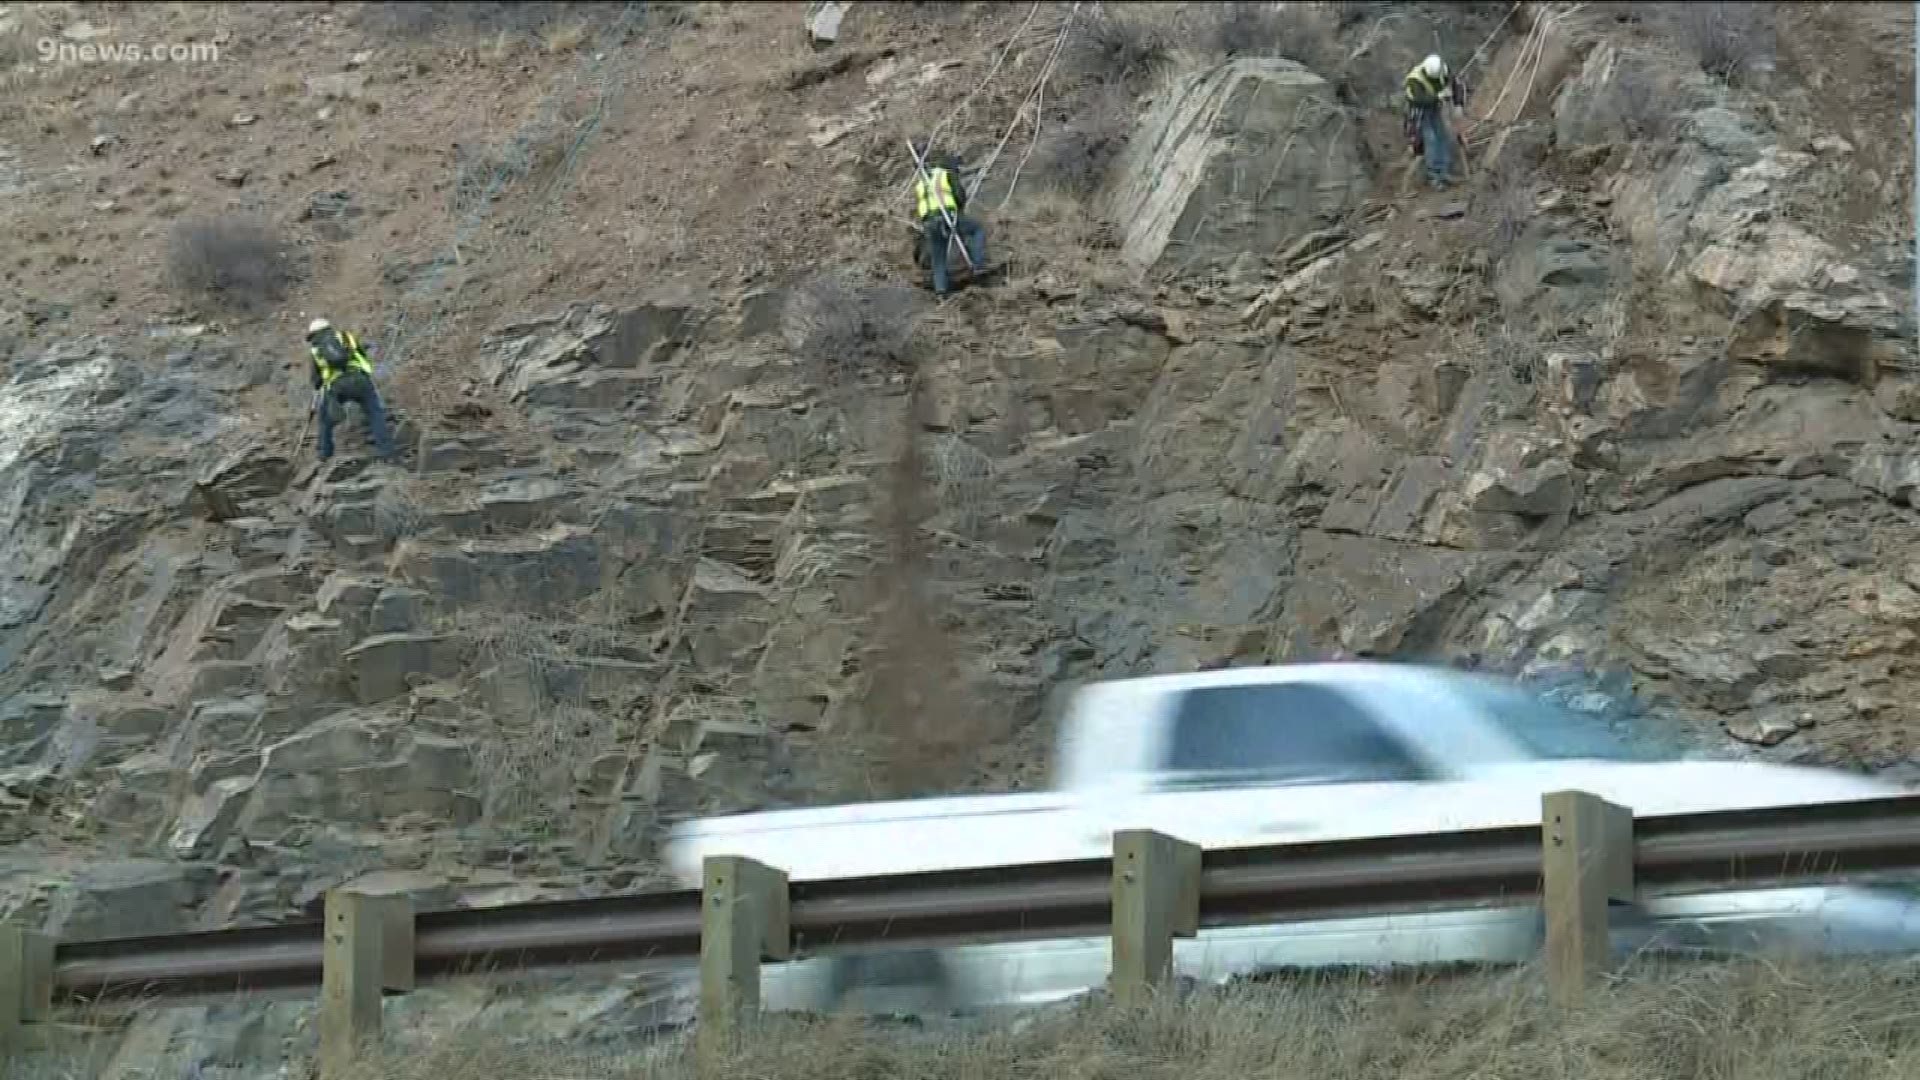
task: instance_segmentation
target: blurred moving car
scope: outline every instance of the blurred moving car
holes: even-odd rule
[[[1233,669],[1088,684],[1072,695],[1059,734],[1054,790],[1042,793],[916,799],[730,815],[690,821],[673,829],[666,852],[678,880],[697,889],[707,854],[744,855],[780,868],[800,881],[1104,857],[1116,830],[1152,828],[1210,849],[1535,824],[1544,792],[1580,788],[1649,815],[1855,800],[1902,793],[1897,786],[1838,771],[1736,761],[1682,761],[1631,749],[1581,717],[1498,678],[1445,668],[1382,662],[1336,662]],[[1104,984],[1109,967],[1109,941],[1102,937],[819,957],[764,968],[762,998],[769,1009],[865,1008],[887,1012],[966,1010],[1058,1000]],[[1537,904],[1211,929],[1175,943],[1175,975],[1206,981],[1302,966],[1521,962],[1538,953],[1543,931]],[[1920,945],[1920,909],[1903,893],[1881,888],[1824,885],[1651,898],[1619,913],[1616,946],[1716,951],[1779,947],[1866,952]]]

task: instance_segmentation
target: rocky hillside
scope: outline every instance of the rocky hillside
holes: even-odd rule
[[[1914,771],[1920,594],[1911,236],[1912,16],[1907,5],[1348,4],[1094,6],[857,4],[832,43],[810,43],[798,13],[704,4],[11,5],[0,12],[0,77],[23,108],[0,114],[0,201],[10,248],[0,337],[0,911],[79,937],[286,918],[353,877],[442,906],[645,888],[660,822],[688,812],[1044,781],[1049,694],[1085,677],[1360,653],[1423,657],[1578,683],[1577,705],[1696,749]],[[910,261],[905,138],[928,132],[986,170],[976,201],[1006,279],[937,302]],[[356,418],[333,462],[315,463],[299,331],[321,312],[373,341],[405,449],[392,465],[370,465]],[[1462,181],[1445,193],[1421,189],[1391,106],[1399,78],[1437,39],[1472,82]],[[225,51],[201,64],[46,60],[38,43],[204,42]]]

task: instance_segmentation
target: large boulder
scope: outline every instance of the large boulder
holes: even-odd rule
[[[164,934],[184,929],[197,892],[181,866],[167,862],[137,859],[91,865],[57,891],[50,908],[45,931],[64,940],[91,940]]]
[[[1286,599],[1285,652],[1295,658],[1333,651],[1389,653],[1405,649],[1418,651],[1432,644],[1457,609],[1464,606],[1489,577],[1512,560],[1502,554],[1466,552],[1431,546],[1309,531],[1303,535],[1291,590]]]
[[[406,813],[421,813],[459,823],[471,821],[477,813],[476,782],[469,753],[462,743],[442,737],[409,733],[401,722],[377,713],[345,712],[321,721],[302,733],[266,748],[257,776],[252,781],[245,808],[233,822],[248,837],[275,837],[297,822],[357,825],[379,824]],[[200,809],[191,823],[197,826],[209,815]]]
[[[405,540],[393,555],[394,575],[404,583],[422,590],[450,611],[483,602],[514,610],[545,613],[583,599],[601,588],[608,564],[591,529],[562,523],[539,532],[496,540],[467,540],[454,549]]]
[[[416,676],[430,679],[451,678],[460,670],[460,647],[454,640],[433,635],[414,633],[389,633],[370,637],[347,650],[340,659],[357,699],[364,704],[378,703],[405,693]]]
[[[1912,319],[1906,314],[1906,298],[1850,263],[1831,245],[1789,222],[1767,221],[1708,244],[1689,265],[1688,272],[1696,284],[1723,298],[1723,303],[1740,321],[1729,351],[1733,358],[1761,362],[1780,369],[1829,375],[1871,385],[1881,364],[1899,364],[1910,346]]]
[[[491,384],[506,391],[510,398],[533,406],[569,409],[605,408],[653,385],[654,377],[643,372],[668,357],[699,324],[695,313],[687,307],[647,304],[619,314],[604,305],[576,305],[560,315],[501,327],[482,342],[480,370]]]
[[[230,451],[203,472],[194,482],[194,489],[200,511],[212,521],[225,521],[246,516],[245,509],[251,501],[278,495],[285,491],[293,476],[293,464],[285,454],[270,449],[263,443],[254,441]]]
[[[96,456],[96,442],[77,429],[89,405],[111,393],[117,377],[117,362],[106,356],[94,356],[84,342],[67,349],[50,349],[44,357],[15,362],[0,388],[0,630],[24,626],[36,618],[45,604],[75,536],[61,500],[47,499],[47,488],[59,480],[64,470],[48,456],[65,453]],[[0,666],[4,666],[6,649],[0,646]]]
[[[1339,221],[1366,195],[1369,185],[1357,142],[1357,125],[1337,101],[1331,84],[1291,59],[1234,59],[1180,78],[1145,117],[1131,140],[1109,197],[1112,219],[1127,223],[1122,257],[1142,271],[1159,266],[1171,257],[1188,266],[1221,264],[1244,252],[1278,252],[1307,233]]]

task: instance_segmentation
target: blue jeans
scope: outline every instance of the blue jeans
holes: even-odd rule
[[[378,454],[382,459],[391,458],[393,448],[385,409],[370,377],[359,371],[350,371],[336,379],[323,396],[319,407],[319,458],[324,461],[330,459],[334,452],[334,427],[344,410],[344,403],[351,402],[358,404],[364,413],[369,432]]]
[[[927,259],[932,275],[934,293],[944,295],[950,290],[949,262],[950,234],[944,219],[936,215],[924,222],[923,229]],[[983,228],[975,221],[963,215],[955,215],[956,229],[966,248],[973,267],[977,269],[985,266],[986,259]]]
[[[1443,186],[1451,173],[1452,165],[1452,139],[1440,107],[1417,110],[1416,118],[1424,148],[1424,159],[1429,182],[1436,186]]]

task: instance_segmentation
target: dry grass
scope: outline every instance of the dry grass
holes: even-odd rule
[[[1133,98],[1118,82],[1097,80],[1074,93],[1067,110],[1072,121],[1050,127],[1035,150],[1032,172],[1041,181],[1083,200],[1090,199],[1105,182],[1129,141],[1135,122]]]
[[[577,20],[553,25],[544,32],[542,39],[545,50],[549,53],[560,53],[571,52],[582,46],[590,36],[590,30],[585,22]]]
[[[1575,1013],[1560,1013],[1543,1000],[1536,971],[1385,984],[1353,975],[1249,985],[1131,1009],[1095,1004],[1049,1012],[1026,1025],[968,1032],[881,1031],[848,1019],[775,1019],[749,1031],[713,1075],[778,1080],[972,1080],[1061,1077],[1089,1080],[1495,1080],[1905,1080],[1920,1073],[1920,983],[1890,966],[1778,966],[1755,962],[1638,972]],[[506,1045],[497,1032],[464,1032],[367,1066],[358,1080],[446,1080],[473,1075],[607,1080],[694,1077],[698,1072],[685,1039],[646,1048],[594,1052],[574,1046]]]
[[[1107,82],[1137,88],[1149,83],[1170,60],[1174,39],[1168,29],[1146,16],[1128,11],[1123,7],[1103,7],[1077,25],[1061,57],[1061,67],[1071,76],[1091,82]]]
[[[1198,6],[1192,36],[1206,52],[1218,57],[1282,57],[1291,59],[1326,77],[1336,73],[1345,57],[1339,42],[1335,15],[1317,4],[1248,2],[1241,1]]]
[[[170,239],[167,261],[168,280],[175,289],[242,310],[253,310],[282,300],[299,275],[282,237],[264,221],[240,217],[188,219],[175,227]]]
[[[1697,554],[1675,573],[1670,573],[1659,583],[1661,623],[1709,630],[1740,624],[1734,617],[1751,594],[1754,583],[1750,578],[1752,559],[1733,542],[1723,542],[1717,546]]]
[[[595,794],[585,788],[592,762],[622,746],[626,725],[589,696],[577,666],[582,655],[603,655],[616,632],[603,627],[564,623],[499,612],[476,612],[459,620],[452,629],[470,649],[472,670],[490,674],[497,684],[511,687],[516,701],[473,718],[469,732],[483,813],[488,821],[551,829],[579,828],[583,800]]]
[[[1667,25],[1678,43],[1696,59],[1704,72],[1732,83],[1761,62],[1771,60],[1775,54],[1775,13],[1773,4],[1739,0],[1660,5]]]
[[[1617,593],[1608,631],[1617,648],[1637,650],[1632,634],[1648,626],[1672,628],[1682,639],[1701,633],[1715,633],[1744,624],[1740,617],[1744,605],[1753,601],[1757,582],[1750,578],[1751,558],[1740,545],[1730,541],[1702,538],[1694,549],[1682,550],[1655,545],[1632,557],[1622,576],[1627,585]]]
[[[836,386],[851,375],[876,365],[904,364],[907,360],[917,312],[916,291],[907,288],[858,285],[837,274],[821,273],[795,288],[783,312],[783,333],[790,350],[815,368],[822,385]]]
[[[376,533],[391,543],[418,534],[427,521],[427,512],[415,478],[408,476],[384,486],[375,496],[373,514]]]
[[[1633,140],[1661,143],[1675,132],[1681,100],[1651,53],[1635,51],[1619,53],[1602,89],[1576,106],[1584,111],[1584,119],[1606,125],[1616,136],[1623,135]]]
[[[1629,133],[1636,138],[1648,140],[1663,140],[1672,134],[1677,120],[1676,98],[1669,88],[1663,85],[1650,59],[1636,56],[1624,57],[1603,99],[1604,106],[1615,110]]]
[[[1481,352],[1485,371],[1495,384],[1506,388],[1510,396],[1524,398],[1515,404],[1524,404],[1531,399],[1533,388],[1542,373],[1545,347],[1536,328],[1518,317],[1508,316],[1501,319],[1484,333]]]

